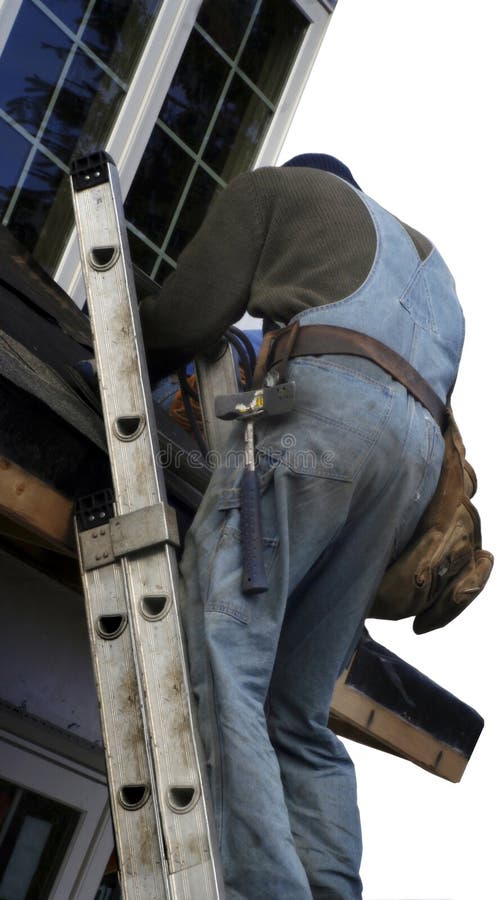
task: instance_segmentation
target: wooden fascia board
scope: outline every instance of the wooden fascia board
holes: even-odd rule
[[[34,544],[42,542],[52,549],[74,557],[76,553],[73,526],[73,502],[49,485],[5,457],[0,455],[0,514],[17,525],[27,537],[33,534]]]

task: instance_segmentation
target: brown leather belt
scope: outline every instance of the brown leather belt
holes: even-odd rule
[[[277,367],[282,381],[285,377],[285,370],[288,359],[303,356],[338,354],[360,356],[372,361],[405,386],[408,391],[427,408],[443,431],[447,415],[446,406],[428,383],[404,358],[381,342],[363,333],[350,329],[328,325],[301,325],[297,322],[289,326],[266,334],[264,339],[254,377],[254,384],[262,384],[264,375],[270,368]]]

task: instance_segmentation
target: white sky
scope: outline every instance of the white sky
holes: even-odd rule
[[[496,494],[493,466],[496,455],[492,414],[495,409],[496,362],[495,337],[497,292],[494,264],[498,254],[496,219],[498,211],[497,173],[498,149],[495,130],[498,57],[495,4],[487,0],[417,0],[340,0],[284,145],[280,162],[300,152],[329,152],[346,161],[364,190],[405,221],[427,234],[436,243],[454,274],[467,322],[466,345],[453,405],[479,485],[476,501],[482,517],[484,547],[498,554],[498,531],[493,504]],[[371,623],[371,635],[480,712],[487,722],[460,785],[449,784],[408,763],[355,744],[348,745],[356,763],[364,834],[364,900],[491,900],[498,897],[496,866],[497,747],[498,717],[496,698],[496,574],[472,607],[447,628],[425,636],[414,636],[410,623]]]

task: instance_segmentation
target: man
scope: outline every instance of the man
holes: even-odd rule
[[[267,593],[247,597],[241,590],[240,504],[241,467],[230,463],[243,446],[243,432],[236,423],[226,444],[226,464],[216,470],[187,538],[182,564],[185,620],[193,688],[198,702],[199,725],[206,750],[228,900],[358,900],[361,896],[360,866],[361,838],[353,766],[342,744],[327,727],[329,705],[335,682],[349,660],[385,568],[407,542],[435,488],[444,451],[440,429],[428,410],[372,360],[326,354],[296,357],[289,362],[286,376],[297,385],[293,412],[257,423],[257,468],[260,482]],[[265,168],[239,176],[217,200],[157,299],[146,300],[140,309],[151,366],[176,367],[219,338],[246,310],[277,325],[333,324],[361,331],[385,343],[411,363],[444,401],[455,379],[463,341],[463,319],[450,273],[430,241],[389,214],[360,190],[348,169],[330,156],[313,154],[295,158],[282,168]]]

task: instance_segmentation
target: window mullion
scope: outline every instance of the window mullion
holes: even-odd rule
[[[197,154],[197,158],[190,172],[163,241],[161,249],[164,252],[176,227],[179,218],[199,166],[199,162],[211,137],[214,126],[225,100],[234,77],[238,68],[238,64],[246,45],[263,0],[259,0],[256,4],[234,59],[226,58],[230,66],[230,70],[213,112]],[[158,260],[153,268],[152,277],[154,278],[159,267]]]
[[[124,91],[127,89],[127,84],[80,38],[87,24],[96,0],[90,0],[87,9],[77,32],[74,32],[63,22],[40,0],[32,0],[30,1],[67,36],[73,42],[76,50],[80,49]]]
[[[118,117],[112,129],[105,148],[114,160],[119,171],[121,189],[124,199],[128,192],[184,49],[194,25],[201,0],[173,0],[163,0],[162,4],[141,55],[140,61],[131,80]],[[81,306],[85,300],[80,264],[76,232],[73,228],[54,276],[59,285]]]
[[[30,170],[35,154],[39,150],[45,130],[74,59],[78,47],[73,35],[69,32],[73,39],[73,43],[62,68],[34,140],[10,201],[3,219],[3,224],[8,224],[11,216]],[[90,0],[86,11],[75,37],[83,32],[96,0]],[[44,12],[43,4],[39,4],[33,0],[34,5],[42,7]]]

